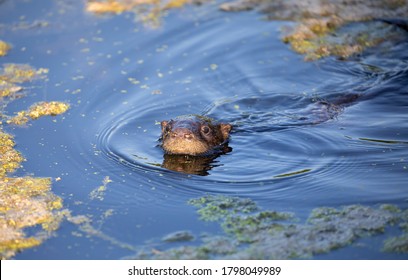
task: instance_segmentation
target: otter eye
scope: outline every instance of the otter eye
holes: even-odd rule
[[[208,126],[202,126],[201,131],[205,134],[209,134],[211,130],[210,129]]]

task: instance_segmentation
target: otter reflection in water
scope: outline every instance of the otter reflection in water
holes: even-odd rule
[[[200,175],[208,175],[208,170],[217,165],[213,161],[220,155],[232,150],[228,146],[229,135],[232,128],[231,124],[218,123],[207,117],[195,115],[179,117],[173,120],[161,122],[162,133],[161,137],[162,147],[165,152],[163,166],[164,168],[184,173]]]

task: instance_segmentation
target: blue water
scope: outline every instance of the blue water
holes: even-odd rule
[[[94,226],[112,239],[78,233],[77,226],[65,221],[54,237],[38,247],[18,253],[16,259],[116,259],[135,253],[111,241],[113,239],[140,248],[173,231],[189,230],[196,234],[203,232],[220,233],[219,225],[198,220],[195,208],[186,204],[187,200],[209,194],[221,194],[254,199],[264,209],[294,212],[298,218],[306,218],[314,207],[359,204],[374,206],[388,202],[407,209],[408,195],[408,117],[408,35],[395,42],[389,42],[342,62],[332,57],[315,62],[306,62],[280,40],[280,27],[294,23],[277,21],[263,21],[256,12],[238,13],[225,13],[218,11],[216,6],[190,7],[169,12],[159,28],[153,29],[134,21],[134,15],[129,13],[116,16],[96,16],[83,12],[82,2],[67,4],[57,1],[6,1],[0,4],[0,37],[14,46],[7,57],[0,58],[0,63],[28,63],[34,67],[51,69],[47,81],[35,82],[26,98],[11,103],[7,108],[8,113],[24,109],[36,101],[57,100],[70,102],[72,108],[61,117],[37,119],[27,127],[6,128],[16,137],[17,147],[28,160],[16,174],[61,178],[53,184],[53,192],[64,199],[64,206],[75,215],[92,215]],[[160,121],[181,115],[199,113],[235,125],[229,145],[233,150],[215,159],[205,176],[176,172],[163,167],[163,151],[159,148]],[[359,94],[360,98],[335,118],[318,124],[312,124],[308,119],[315,100],[330,100],[346,94]],[[317,256],[323,258],[406,258],[406,255],[396,255],[356,246]],[[89,195],[108,176],[111,181],[102,200],[91,199]],[[46,20],[49,26],[22,29],[15,24],[22,20],[29,22]],[[379,243],[377,237],[369,239],[374,245]],[[110,209],[113,215],[102,218]]]

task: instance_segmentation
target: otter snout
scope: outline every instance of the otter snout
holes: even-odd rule
[[[175,138],[179,138],[183,139],[190,140],[194,139],[195,137],[192,131],[186,128],[177,128],[170,132],[170,137]]]

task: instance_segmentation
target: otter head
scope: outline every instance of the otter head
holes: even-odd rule
[[[161,122],[162,133],[161,137],[163,150],[168,154],[203,155],[211,153],[216,147],[226,143],[229,137],[229,134],[232,128],[231,124],[215,123],[208,118],[197,116],[189,116],[185,117],[180,117],[174,120],[166,121]]]

